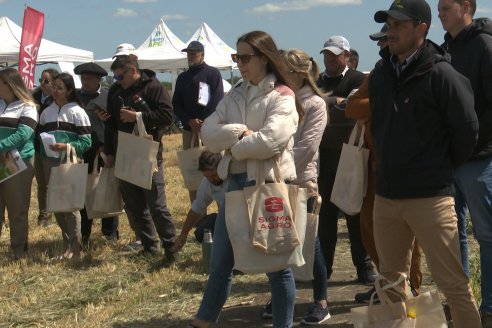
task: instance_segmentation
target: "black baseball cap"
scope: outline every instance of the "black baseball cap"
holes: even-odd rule
[[[378,41],[387,36],[387,27],[388,29],[386,22],[381,29],[381,31],[373,34],[369,35],[370,39],[374,41]]]
[[[399,21],[407,20],[411,20],[418,21],[426,23],[429,29],[431,22],[431,9],[428,3],[424,0],[395,0],[390,7],[389,10],[381,10],[376,12],[374,16],[374,20],[379,23],[386,23],[388,16]]]
[[[193,41],[188,44],[187,48],[180,50],[183,52],[204,52],[204,48],[203,44],[198,41]]]

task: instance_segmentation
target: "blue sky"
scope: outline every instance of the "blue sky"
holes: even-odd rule
[[[263,30],[271,34],[280,48],[300,48],[312,55],[323,69],[322,56],[318,53],[327,38],[332,35],[344,35],[349,41],[352,47],[358,50],[361,57],[359,69],[370,70],[378,59],[377,48],[374,42],[369,39],[368,34],[379,31],[381,25],[374,22],[373,15],[378,9],[388,9],[392,2],[388,0],[272,0],[268,1],[250,0],[32,0],[28,2],[16,0],[0,0],[1,14],[7,16],[17,24],[22,25],[24,3],[45,13],[45,24],[44,37],[52,41],[84,49],[93,51],[96,59],[108,58],[114,53],[116,45],[126,42],[131,43],[138,47],[147,37],[162,16],[170,29],[186,43],[202,22],[206,22],[228,45],[234,48],[236,39],[242,34],[255,29]],[[428,0],[433,12],[433,20],[429,38],[438,43],[442,42],[444,33],[437,17],[437,0]],[[479,8],[476,17],[492,17],[492,0],[478,0]]]

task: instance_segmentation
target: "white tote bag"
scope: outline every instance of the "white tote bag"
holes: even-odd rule
[[[264,162],[258,160],[258,171],[259,177],[256,182],[256,186],[246,187],[243,190],[248,206],[248,211],[251,223],[251,246],[262,252],[269,254],[279,254],[292,252],[300,243],[297,231],[295,227],[297,199],[299,186],[291,184],[286,184],[281,177],[278,161],[275,159],[273,162],[273,168],[275,181],[272,183],[265,183]]]
[[[402,274],[396,282],[390,282],[382,287],[382,282],[388,282],[385,278],[380,275],[376,280],[375,284],[376,292],[382,304],[374,305],[372,296],[369,306],[365,307],[359,307],[351,309],[352,320],[355,328],[378,328],[382,327],[421,328],[444,328],[448,327],[443,308],[438,293],[434,290],[425,292],[415,297],[410,292],[400,287],[400,284],[406,279],[406,275]],[[389,298],[389,294],[397,295],[403,300],[400,302],[395,302]]]
[[[98,156],[96,156],[92,172],[88,176],[87,180],[86,197],[85,205],[87,213],[89,219],[112,217],[123,213],[123,204],[119,190],[117,180],[114,176],[114,169],[102,168],[98,171]]]
[[[203,178],[203,173],[198,169],[199,163],[199,158],[202,153],[206,148],[202,145],[200,135],[194,134],[193,133],[191,141],[191,148],[177,152],[177,156],[181,173],[183,177],[185,187],[189,190],[193,191],[197,190]]]
[[[114,174],[114,168],[107,168],[103,167],[100,172],[98,185],[95,190],[95,198],[93,206],[93,210],[99,212],[104,213],[108,216],[113,216],[121,214],[124,212],[124,205],[119,188],[119,183]]]
[[[154,141],[151,136],[146,133],[144,124],[140,112],[137,112],[136,121],[136,131],[138,135],[118,131],[118,146],[115,163],[115,176],[120,179],[149,190],[151,189],[153,175],[157,170],[157,161],[156,157],[159,149],[159,142]]]
[[[408,317],[406,305],[404,301],[406,298],[405,293],[398,285],[406,279],[406,275],[401,275],[398,281],[381,286],[388,281],[381,275],[377,277],[374,285],[376,290],[371,297],[370,302],[368,306],[357,307],[351,309],[351,318],[355,328],[415,328],[416,322],[414,318]],[[381,304],[374,304],[374,296],[377,294]],[[394,301],[390,299],[389,294],[391,294],[398,299],[401,301]]]
[[[51,170],[47,193],[47,210],[50,212],[72,212],[80,210],[84,207],[85,200],[86,186],[88,174],[88,165],[85,163],[79,163],[74,149],[67,143],[66,162],[63,164],[63,156],[61,156],[60,165],[52,168]]]
[[[264,273],[278,271],[290,267],[303,266],[305,263],[302,253],[302,245],[305,238],[307,206],[307,190],[304,188],[299,188],[296,206],[296,216],[295,225],[300,243],[292,252],[280,254],[267,254],[251,246],[251,219],[249,215],[247,202],[243,190],[227,192],[225,196],[225,217],[229,238],[233,249],[235,269],[247,274]]]
[[[318,195],[315,201],[313,212],[307,214],[306,228],[305,237],[302,249],[303,256],[305,261],[305,265],[298,267],[293,267],[292,270],[294,277],[296,281],[312,281],[314,278],[313,272],[315,256],[315,245],[318,232],[319,213],[321,206],[322,202],[322,198]]]
[[[345,213],[349,215],[354,215],[360,212],[362,205],[363,199],[366,193],[367,187],[367,182],[369,150],[363,147],[364,141],[365,126],[362,126],[362,130],[358,139],[356,140],[358,125],[355,125],[350,136],[348,143],[344,143],[338,165],[330,201],[341,209]]]

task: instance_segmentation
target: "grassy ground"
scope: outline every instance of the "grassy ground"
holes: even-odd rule
[[[29,258],[21,262],[11,262],[9,248],[9,231],[5,227],[0,239],[0,327],[183,327],[197,309],[207,277],[201,270],[201,250],[191,236],[176,265],[170,268],[162,268],[160,264],[161,258],[149,258],[123,251],[124,247],[132,240],[133,236],[125,216],[120,217],[120,240],[115,242],[106,241],[101,235],[99,221],[94,224],[91,248],[84,255],[82,263],[50,260],[62,252],[61,233],[53,218],[48,228],[36,226],[37,207],[36,194],[36,183],[34,179],[30,215]],[[261,306],[268,297],[269,286],[264,275],[235,276],[233,292],[224,311],[222,327],[264,327],[256,319],[261,311]],[[347,313],[352,305],[353,291],[362,291],[368,287],[353,285],[354,270],[351,266],[347,239],[342,236],[337,251],[336,270],[338,274],[330,285],[329,297],[332,304],[334,321],[341,323],[330,327],[350,327]],[[165,136],[165,175],[168,204],[180,230],[188,208],[188,193],[182,186],[182,179],[178,168],[175,152],[181,148],[181,135]],[[299,311],[305,311],[309,302],[310,288],[308,284],[298,285],[300,301],[304,302]],[[479,270],[479,263],[476,254],[476,244],[472,244],[472,269],[477,277]],[[477,297],[479,292],[479,282],[475,278],[474,287]],[[256,320],[241,324],[239,320],[250,319],[253,315]],[[433,284],[427,274],[426,283]]]

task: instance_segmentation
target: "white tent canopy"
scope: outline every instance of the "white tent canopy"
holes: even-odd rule
[[[75,48],[63,45],[47,40],[43,38],[41,42],[37,59],[37,63],[60,62],[90,62],[94,60],[93,52]],[[22,35],[22,28],[6,17],[0,17],[0,63],[5,63],[8,65],[13,65],[18,63],[20,47],[20,43]]]
[[[159,23],[154,29],[147,39],[136,50],[136,54],[138,57],[138,61],[140,68],[145,68],[160,72],[172,71],[176,71],[180,69],[186,69],[188,66],[186,55],[181,50],[187,46],[166,26],[166,25],[161,18]],[[112,57],[94,61],[104,68],[109,69],[113,61]]]
[[[205,52],[205,61],[208,65],[213,66],[220,69],[228,69],[237,68],[237,66],[232,60],[230,55],[236,53],[234,49],[229,46],[223,41],[220,38],[206,23],[203,23],[197,30],[187,43],[188,44],[192,41],[197,41],[201,42],[204,46]]]

